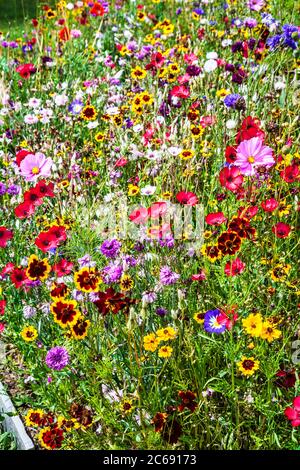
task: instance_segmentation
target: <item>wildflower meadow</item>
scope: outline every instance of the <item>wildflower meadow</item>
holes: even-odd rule
[[[37,15],[21,25],[4,28],[0,36],[0,340],[4,352],[0,366],[0,377],[37,450],[259,450],[300,449],[300,332],[298,268],[299,248],[299,212],[300,4],[292,0],[112,0],[37,2]]]

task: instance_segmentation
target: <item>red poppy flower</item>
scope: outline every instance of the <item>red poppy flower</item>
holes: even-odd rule
[[[227,162],[231,164],[235,162],[236,158],[237,158],[236,147],[232,146],[227,146],[225,150],[225,158]]]
[[[288,236],[291,231],[291,227],[287,224],[280,222],[277,223],[277,224],[272,227],[272,232],[279,238],[284,238],[288,237]]]
[[[35,189],[37,188],[31,188],[31,189],[25,192],[24,195],[24,202],[26,202],[35,206],[38,206],[42,204],[43,202],[42,197],[41,199],[39,192]]]
[[[229,190],[233,192],[235,192],[240,188],[243,183],[243,175],[241,175],[240,171],[237,167],[231,166],[233,167],[226,167],[221,170],[219,177],[220,182],[222,186]]]
[[[59,278],[67,275],[70,274],[73,268],[73,263],[65,259],[63,259],[53,266],[53,270]]]
[[[93,16],[103,16],[105,12],[104,8],[103,7],[100,3],[97,2],[96,1],[90,11],[90,14]]]
[[[25,201],[17,206],[14,211],[15,215],[19,218],[22,219],[30,217],[34,212],[35,210],[35,205],[27,201]]]
[[[250,139],[253,137],[259,137],[263,140],[265,136],[265,132],[260,129],[260,121],[256,118],[252,118],[250,115],[243,120],[240,131],[237,134],[236,138],[236,142],[238,145],[241,141]]]
[[[58,246],[58,242],[57,238],[53,233],[49,233],[49,231],[43,231],[45,232],[41,232],[35,240],[35,245],[44,252],[46,252],[53,248],[55,248]]]
[[[242,262],[240,258],[236,258],[235,260],[227,262],[224,270],[225,274],[229,277],[233,277],[243,272],[246,266],[246,264]]]
[[[56,226],[52,226],[48,231],[49,234],[55,236],[55,237],[59,243],[60,242],[65,241],[67,238],[66,230],[64,226],[60,226],[54,225]]]
[[[23,161],[26,156],[32,154],[32,152],[30,152],[24,149],[22,149],[16,153],[16,162],[19,167],[20,167],[20,163]]]
[[[153,204],[148,209],[148,216],[152,219],[157,219],[162,216],[166,213],[168,208],[166,203],[164,202],[157,202]]]
[[[36,72],[36,69],[33,64],[29,63],[28,64],[24,64],[20,65],[16,68],[16,72],[18,72],[22,78],[27,79],[33,74]]]
[[[3,316],[5,314],[6,300],[0,300],[0,316]]]
[[[53,192],[54,186],[55,185],[51,182],[47,184],[45,180],[40,180],[36,185],[34,189],[36,190],[40,198],[41,197],[42,198],[47,196],[50,197],[54,197],[55,195]]]
[[[288,183],[292,183],[299,179],[299,177],[300,171],[298,166],[294,164],[287,166],[284,170],[280,172],[280,175],[283,180]]]
[[[196,195],[192,192],[188,192],[180,191],[176,196],[176,198],[179,203],[193,206],[197,204],[198,203],[198,199]]]
[[[226,221],[228,219],[224,216],[223,212],[218,212],[216,213],[212,213],[207,215],[205,218],[206,223],[210,225],[220,225]]]
[[[9,230],[5,227],[4,226],[0,226],[0,248],[5,248],[7,244],[7,241],[13,238],[13,232]]]
[[[129,219],[133,222],[137,224],[144,223],[148,218],[148,211],[146,208],[142,207],[140,208],[135,210],[129,215]]]
[[[22,268],[14,268],[10,275],[11,282],[15,285],[16,288],[20,288],[24,286],[29,281],[26,274],[26,269]]]
[[[293,403],[293,407],[288,407],[286,408],[284,413],[288,420],[289,419],[291,421],[291,425],[294,427],[300,426],[300,396],[298,396],[294,398]]]
[[[257,213],[258,211],[258,207],[256,206],[252,206],[247,208],[243,207],[240,207],[238,210],[238,216],[242,218],[250,219],[254,217]]]
[[[266,200],[261,203],[261,206],[265,212],[271,212],[275,210],[278,206],[279,204],[276,199],[272,198]]]

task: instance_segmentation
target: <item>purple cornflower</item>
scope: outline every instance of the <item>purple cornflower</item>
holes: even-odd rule
[[[210,310],[205,313],[204,320],[204,330],[210,333],[215,333],[219,334],[224,332],[226,330],[226,326],[225,322],[221,321],[222,319],[220,310],[216,309],[217,310]]]
[[[110,240],[108,239],[103,242],[100,248],[101,253],[108,258],[115,258],[119,253],[121,247],[121,243],[118,240],[114,239]]]
[[[46,356],[46,360],[45,360],[48,367],[54,370],[60,371],[61,370],[68,365],[69,361],[69,355],[67,351],[64,347],[57,346],[55,347],[50,349],[47,354]]]
[[[180,277],[180,275],[174,272],[167,266],[163,266],[160,271],[160,280],[161,284],[166,285],[170,285],[176,283],[177,281]]]
[[[252,28],[256,27],[257,25],[257,20],[255,18],[247,17],[249,18],[245,18],[244,22],[244,26],[245,26],[251,29]]]
[[[7,189],[6,185],[5,184],[0,182],[0,196],[4,195],[6,193]]]
[[[75,115],[81,114],[80,113],[83,107],[83,102],[79,99],[74,99],[70,104],[68,108],[68,111]]]
[[[162,307],[157,307],[156,310],[156,314],[162,317],[164,317],[168,313],[166,309]]]
[[[228,94],[224,99],[224,104],[229,108],[237,109],[238,105],[242,103],[240,102],[244,102],[244,99],[241,95],[237,94]]]
[[[22,188],[18,185],[12,184],[12,185],[8,187],[7,192],[8,194],[12,195],[16,195],[20,193],[21,189]]]

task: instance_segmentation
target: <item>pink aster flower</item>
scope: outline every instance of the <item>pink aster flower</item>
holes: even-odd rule
[[[38,177],[46,177],[50,176],[50,172],[53,162],[51,158],[47,158],[43,153],[38,152],[35,154],[30,154],[25,157],[22,161],[20,165],[21,174],[26,180],[31,182],[36,181]]]
[[[269,147],[264,145],[262,141],[259,137],[254,137],[250,139],[242,141],[237,148],[237,157],[234,163],[236,167],[239,167],[242,174],[247,176],[256,174],[255,173],[256,166],[257,167],[263,166],[268,168],[274,165],[275,161],[273,157],[273,150]]]

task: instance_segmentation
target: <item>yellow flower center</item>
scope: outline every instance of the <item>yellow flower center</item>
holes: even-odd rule
[[[39,174],[40,170],[37,166],[36,166],[32,168],[32,174]]]
[[[254,157],[250,156],[249,158],[248,156],[248,162],[250,163],[254,163],[255,161]]]

